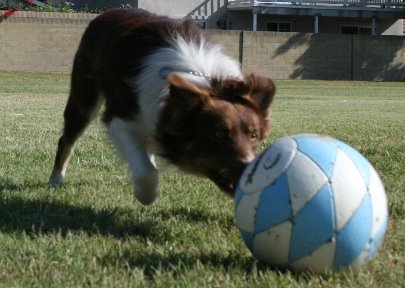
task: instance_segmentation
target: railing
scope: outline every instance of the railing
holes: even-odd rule
[[[205,0],[198,6],[186,15],[195,19],[202,19],[202,20],[206,19],[218,11],[218,10],[227,5],[228,1],[229,0]]]
[[[248,1],[244,0],[228,0],[228,7],[232,8],[238,6],[255,6],[278,5],[308,5],[321,6],[323,5],[328,6],[332,5],[337,6],[364,7],[394,7],[401,8],[405,7],[405,0],[304,0],[290,1],[284,0],[264,1],[260,1],[252,0]]]

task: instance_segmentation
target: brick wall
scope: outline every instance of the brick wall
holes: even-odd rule
[[[405,81],[405,36],[376,36],[325,34],[293,33],[261,32],[210,30],[211,38],[223,45],[226,52],[240,61],[245,72],[260,71],[276,79],[296,78],[301,79],[358,80]],[[18,12],[0,23],[0,70],[70,73],[73,57],[85,28],[96,15],[92,14],[74,14]]]

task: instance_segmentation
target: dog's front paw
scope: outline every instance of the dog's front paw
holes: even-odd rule
[[[61,186],[64,182],[64,177],[63,173],[62,173],[58,171],[53,171],[49,179],[48,184],[52,186]]]
[[[160,194],[159,181],[158,177],[158,173],[153,173],[140,177],[135,180],[134,186],[134,196],[144,205],[151,205],[157,199]]]

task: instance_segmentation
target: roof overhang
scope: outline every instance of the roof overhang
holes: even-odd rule
[[[362,7],[351,7],[319,5],[301,5],[280,3],[274,2],[274,4],[261,4],[256,6],[252,4],[228,4],[228,10],[233,11],[250,11],[256,14],[279,15],[310,16],[332,17],[351,18],[373,18],[398,19],[405,19],[405,9],[399,8]]]

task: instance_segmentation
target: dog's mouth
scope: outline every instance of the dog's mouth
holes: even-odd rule
[[[234,197],[239,180],[247,164],[248,163],[238,163],[225,168],[219,168],[218,166],[210,164],[208,166],[205,157],[203,161],[194,160],[193,166],[182,166],[183,170],[198,176],[206,177],[212,181],[225,193],[232,198]]]
[[[236,171],[230,171],[226,169],[220,171],[215,173],[213,177],[209,177],[220,189],[228,195],[233,198],[239,181],[239,179],[243,171],[242,167]]]
[[[229,180],[224,180],[222,179],[218,181],[214,181],[218,187],[228,195],[233,198],[235,194],[235,192],[236,186],[238,181],[234,180],[235,181]]]

